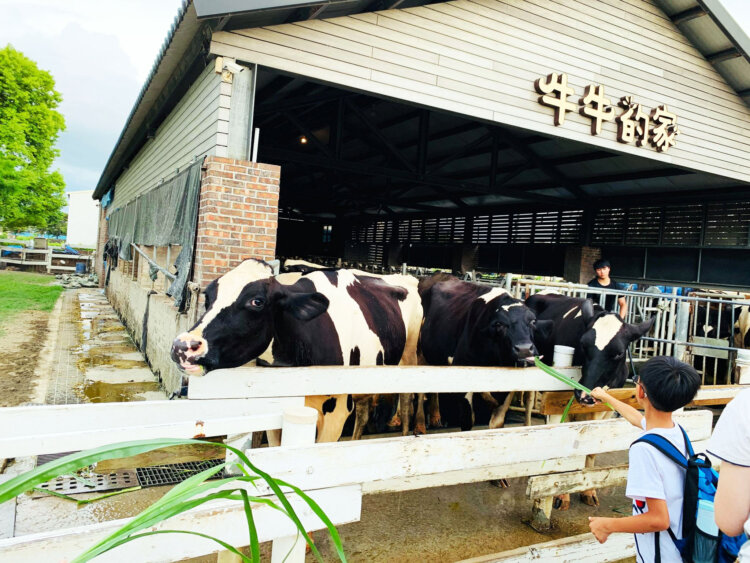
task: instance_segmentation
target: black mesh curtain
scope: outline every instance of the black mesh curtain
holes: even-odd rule
[[[140,196],[109,214],[109,239],[117,245],[119,257],[125,260],[132,260],[131,243],[153,246],[181,245],[181,250],[174,263],[176,270],[176,278],[167,290],[167,294],[174,297],[176,306],[181,309],[193,256],[201,178],[201,170],[203,158],[158,187]]]

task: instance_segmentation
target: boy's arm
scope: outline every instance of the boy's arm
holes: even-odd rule
[[[623,518],[589,517],[589,523],[591,531],[600,543],[605,543],[610,533],[646,533],[663,531],[669,528],[670,522],[666,501],[662,499],[647,498],[648,512]]]
[[[643,416],[640,411],[629,405],[613,397],[601,388],[597,387],[591,391],[591,396],[601,402],[608,402],[621,415],[633,425],[641,429]]]

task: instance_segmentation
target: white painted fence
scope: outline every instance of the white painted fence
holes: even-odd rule
[[[183,437],[242,434],[296,424],[298,430],[284,432],[290,438],[306,430],[297,413],[283,419],[282,410],[301,409],[302,395],[358,393],[453,392],[492,390],[559,390],[564,386],[538,369],[430,367],[328,368],[253,368],[218,371],[190,381],[189,400],[107,404],[0,408],[0,423],[15,430],[13,436],[0,437],[0,458],[91,447],[114,441],[152,437]],[[313,496],[336,525],[360,520],[361,495],[486,480],[492,478],[542,475],[583,472],[586,455],[625,450],[639,432],[622,419],[527,427],[313,444],[315,416],[306,421],[307,435],[292,445],[286,437],[280,447],[247,451],[254,463],[274,476],[295,484]],[[0,561],[54,561],[71,558],[123,522],[108,522],[99,524],[0,540]],[[237,545],[247,544],[241,502],[221,502],[195,509],[163,524],[167,529],[189,529],[212,533]],[[217,544],[181,536],[158,535],[136,540],[100,558],[104,560],[162,561],[217,552]],[[294,540],[290,523],[264,516],[257,518],[261,540],[274,540],[274,560],[284,558]],[[709,438],[713,415],[708,411],[691,411],[676,415],[696,443]],[[613,559],[631,556],[633,547],[625,542],[613,542],[607,552]],[[581,543],[590,544],[589,537],[554,547],[554,553],[580,552]],[[299,504],[306,530],[322,529],[322,523]],[[304,560],[302,539],[288,561],[293,562]],[[250,443],[234,436],[233,443]],[[254,495],[270,493],[262,487]]]

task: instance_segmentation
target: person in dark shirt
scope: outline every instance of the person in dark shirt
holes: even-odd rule
[[[610,274],[611,266],[609,261],[605,259],[600,259],[595,262],[593,266],[596,276],[588,282],[588,286],[596,288],[603,288],[615,290],[626,290],[628,285],[616,282],[610,279]],[[608,311],[615,311],[615,300],[619,307],[618,314],[623,320],[627,313],[627,303],[624,297],[612,294],[608,294],[605,298],[604,308]],[[599,294],[589,294],[588,297],[595,303],[599,303]]]

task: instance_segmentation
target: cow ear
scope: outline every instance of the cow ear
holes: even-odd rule
[[[317,317],[326,311],[329,305],[329,301],[326,296],[318,292],[312,293],[289,293],[280,298],[278,302],[280,307],[300,321],[308,321]]]
[[[535,341],[544,341],[549,339],[552,333],[552,330],[554,325],[554,321],[550,320],[537,320],[535,324],[534,331],[534,337]]]
[[[585,299],[581,306],[581,312],[584,322],[587,323],[593,319],[595,313],[594,308],[593,302],[589,299]]]
[[[639,324],[635,325],[630,325],[631,331],[631,336],[633,341],[643,336],[649,332],[653,326],[656,320],[655,315],[649,319]]]

